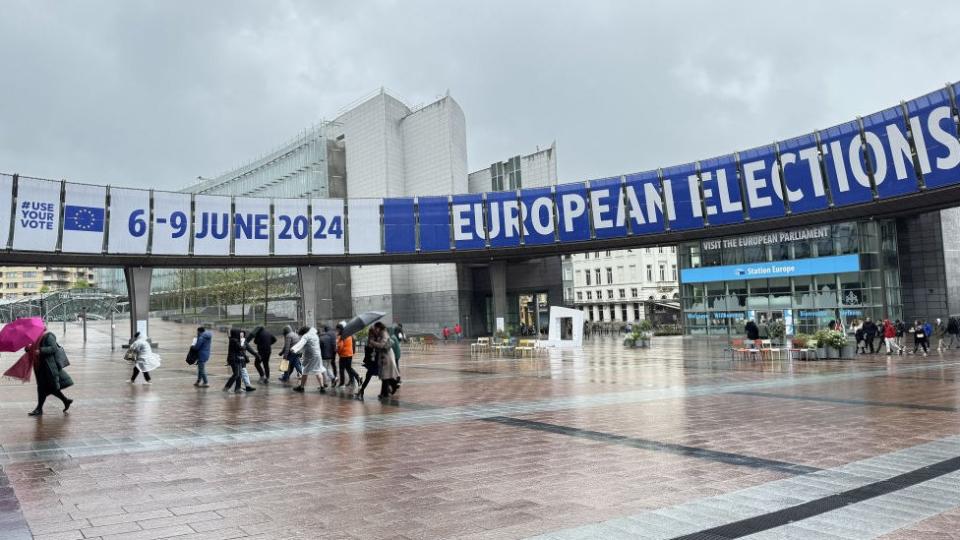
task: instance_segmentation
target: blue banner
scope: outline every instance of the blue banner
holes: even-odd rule
[[[468,195],[454,195],[452,199],[451,214],[455,249],[460,250],[482,249],[486,247],[486,230],[484,220],[484,209],[483,196],[479,194],[470,194]]]
[[[626,221],[627,207],[620,176],[589,181],[589,193],[592,221],[594,232],[596,238],[610,238],[625,237],[628,233]]]
[[[662,170],[662,179],[664,195],[664,200],[668,209],[671,230],[681,230],[699,228],[703,226],[701,203],[695,163],[686,164],[667,168]]]
[[[721,266],[681,269],[681,283],[697,283],[790,277],[849,272],[855,272],[860,270],[859,255],[847,255],[780,261]]]
[[[666,219],[664,209],[659,177],[657,170],[644,172],[627,175],[625,189],[630,212],[630,227],[633,235],[640,235],[664,232]]]
[[[824,154],[824,163],[835,207],[871,201],[873,197],[872,188],[862,154],[859,127],[855,120],[828,129],[820,133],[822,150]]]
[[[731,154],[702,161],[700,165],[703,201],[709,225],[723,225],[743,222],[744,210],[737,173],[735,156]]]
[[[451,245],[450,236],[451,235],[448,196],[437,196],[435,197],[418,197],[420,242],[420,249],[424,252],[449,251]]]
[[[942,89],[907,102],[907,108],[910,116],[914,142],[917,150],[917,157],[926,188],[936,188],[960,182],[957,166],[960,162],[960,142],[957,138],[957,127],[951,112],[950,96],[946,90]],[[959,88],[954,84],[955,92]]]
[[[515,191],[508,191],[504,192],[492,192],[487,194],[488,238],[491,247],[514,247],[520,245],[520,211],[518,198]]]
[[[829,205],[819,158],[819,152],[815,135],[810,134],[779,142],[781,164],[783,171],[783,180],[786,190],[786,194],[792,214],[796,214],[826,209]]]
[[[570,184],[561,184],[556,187],[556,199],[558,207],[559,237],[562,242],[590,240],[591,236],[587,207],[588,203],[586,185],[582,183],[572,183]]]
[[[554,206],[552,188],[535,188],[521,190],[521,196],[523,224],[523,239],[525,245],[535,245],[550,244],[555,242],[555,229],[553,211]]]
[[[408,253],[416,251],[415,219],[414,198],[396,198],[392,199],[383,199],[384,244],[386,253]]]
[[[748,214],[751,220],[758,220],[785,216],[785,210],[780,182],[779,168],[776,159],[775,148],[771,145],[765,145],[756,148],[740,152],[739,156],[748,209]]]
[[[906,121],[899,105],[863,118],[863,127],[870,166],[878,196],[882,199],[915,192],[919,187],[913,163],[912,152],[906,129]]]

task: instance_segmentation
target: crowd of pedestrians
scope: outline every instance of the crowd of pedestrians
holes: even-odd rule
[[[879,354],[885,349],[886,354],[920,354],[927,356],[935,341],[937,353],[954,348],[960,348],[960,319],[951,316],[946,322],[939,318],[932,323],[925,320],[916,320],[911,324],[897,319],[893,321],[886,317],[879,325],[868,317],[863,321],[855,320],[850,324],[854,336],[857,354]],[[909,335],[913,341],[913,350],[908,350],[904,340]]]

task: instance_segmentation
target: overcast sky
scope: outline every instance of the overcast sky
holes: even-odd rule
[[[575,181],[684,163],[801,134],[882,109],[960,78],[960,3],[905,1],[682,2],[360,1],[78,1],[0,0],[0,172],[128,186],[180,188],[200,175],[213,176],[277,146],[317,120],[334,118],[340,109],[384,85],[412,105],[431,101],[449,91],[466,112],[469,170],[557,141],[560,181]]]

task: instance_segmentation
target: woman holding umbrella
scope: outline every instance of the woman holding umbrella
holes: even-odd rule
[[[66,373],[64,366],[66,357],[52,332],[45,332],[39,340],[26,348],[26,352],[33,361],[33,371],[36,378],[38,398],[38,402],[36,408],[28,414],[32,416],[40,416],[47,396],[52,395],[62,400],[65,414],[74,401],[63,394],[62,390],[73,385],[73,379]]]

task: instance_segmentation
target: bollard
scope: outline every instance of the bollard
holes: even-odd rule
[[[115,351],[115,325],[114,312],[111,308],[110,319],[110,327],[111,347],[111,351]]]
[[[86,308],[82,308],[81,311],[82,322],[83,338],[83,342],[86,343],[87,339],[87,327]]]

